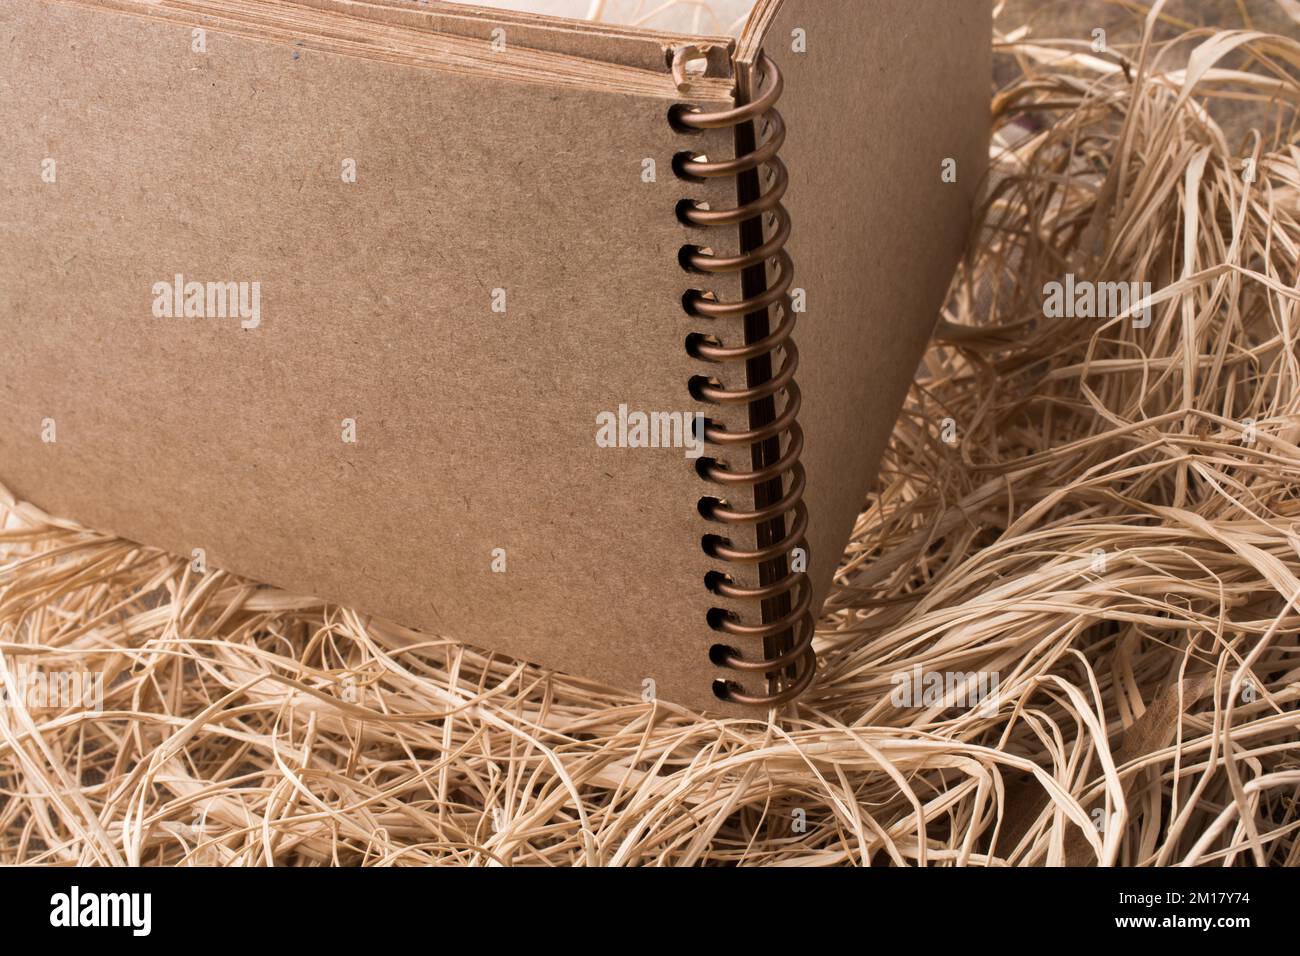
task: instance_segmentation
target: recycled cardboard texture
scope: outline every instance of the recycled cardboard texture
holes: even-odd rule
[[[791,174],[785,203],[794,225],[788,247],[795,266],[794,285],[807,291],[807,312],[794,332],[801,358],[797,379],[803,398],[799,421],[805,435],[810,561],[815,606],[821,606],[877,470],[902,403],[937,317],[968,232],[972,202],[987,161],[991,75],[991,7],[987,0],[763,0],[750,27],[759,27],[740,54],[752,62],[761,46],[784,73],[785,93],[777,106],[789,130],[780,156]],[[948,156],[957,160],[957,183],[941,182],[941,162]],[[794,30],[805,30],[806,53],[792,52]]]
[[[713,697],[706,609],[727,603],[707,593],[701,537],[714,529],[695,510],[705,487],[680,449],[601,449],[593,439],[600,410],[698,411],[685,386],[699,368],[682,344],[699,323],[682,312],[678,247],[703,238],[673,216],[684,187],[669,171],[682,139],[664,120],[674,94],[666,76],[657,96],[582,90],[401,65],[209,31],[206,54],[193,54],[189,27],[39,0],[11,0],[0,7],[0,128],[7,130],[0,185],[0,481],[41,508],[187,557],[202,547],[209,566],[339,602],[427,631],[638,691],[651,679],[661,699],[736,713]],[[154,284],[180,273],[189,281],[260,282],[261,326],[244,331],[236,318],[154,318]],[[722,184],[691,184],[689,194],[722,206],[733,199]],[[724,133],[693,141],[722,156],[731,147]],[[341,182],[342,158],[357,159],[357,183]],[[657,183],[642,182],[642,158],[658,160]],[[507,314],[490,311],[494,288],[507,289]],[[57,183],[41,182],[44,158],[57,159]],[[494,548],[505,549],[508,572],[492,573]],[[342,421],[356,420],[356,444],[341,441]],[[56,422],[57,442],[41,441],[43,420]],[[735,299],[739,289],[718,280],[718,294]],[[731,428],[726,410],[707,411]]]

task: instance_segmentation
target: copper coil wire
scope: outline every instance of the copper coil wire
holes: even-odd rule
[[[736,255],[722,255],[701,246],[683,246],[679,259],[686,270],[705,276],[742,272],[774,264],[776,275],[762,291],[740,301],[724,303],[705,290],[688,289],[681,302],[686,313],[706,320],[741,319],[780,306],[781,322],[756,341],[728,345],[713,333],[698,331],[687,338],[687,352],[706,365],[739,365],[765,357],[779,358],[780,368],[763,381],[742,387],[726,387],[709,375],[694,375],[688,387],[699,402],[753,408],[769,400],[777,410],[768,423],[735,432],[706,419],[704,441],[721,447],[748,448],[776,442],[775,461],[742,472],[712,458],[699,459],[701,478],[719,486],[719,495],[700,498],[700,515],[724,527],[749,527],[764,531],[773,542],[753,549],[738,548],[724,533],[705,535],[701,546],[710,557],[728,564],[758,567],[776,580],[756,586],[741,586],[722,570],[709,574],[709,591],[723,598],[753,605],[760,616],[765,602],[789,604],[774,619],[753,625],[724,607],[709,610],[709,626],[720,634],[762,648],[781,638],[790,645],[769,658],[716,644],[710,657],[722,668],[779,679],[778,689],[768,694],[748,694],[735,682],[719,682],[719,697],[744,705],[779,706],[801,695],[814,677],[812,590],[806,571],[788,571],[787,557],[798,548],[806,553],[807,509],[803,501],[807,478],[800,462],[804,437],[797,420],[802,398],[795,380],[800,355],[792,338],[797,316],[790,296],[794,264],[785,248],[791,232],[790,218],[782,203],[790,179],[778,155],[785,139],[785,125],[775,106],[783,90],[782,75],[766,54],[761,60],[765,88],[753,101],[729,110],[707,113],[683,103],[670,109],[670,123],[681,132],[726,129],[752,123],[763,141],[744,154],[718,162],[685,150],[674,159],[674,169],[681,180],[698,182],[753,173],[759,176],[761,196],[730,209],[709,209],[687,198],[677,205],[681,222],[699,228],[731,228],[756,221],[765,224],[762,243]],[[737,509],[720,496],[728,489],[767,487],[778,481],[781,491],[776,500],[753,510]]]

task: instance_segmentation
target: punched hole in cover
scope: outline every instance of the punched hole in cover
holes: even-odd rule
[[[706,620],[711,630],[720,631],[723,629],[724,623],[728,621],[739,622],[740,618],[736,613],[727,609],[718,607],[712,607],[706,613]]]
[[[708,157],[704,154],[698,154],[692,151],[686,150],[675,154],[672,161],[672,166],[674,173],[678,178],[689,182],[702,183],[707,180],[703,177],[686,172],[686,164],[691,162],[702,163],[708,163]]]
[[[675,208],[675,213],[679,222],[692,228],[703,228],[690,220],[689,215],[692,211],[707,211],[711,208],[708,203],[694,199],[686,198],[678,201]]]
[[[715,534],[706,534],[701,539],[701,545],[702,549],[706,555],[716,558],[718,555],[718,549],[723,548],[729,548],[733,545],[730,540],[724,536]]]
[[[697,303],[704,301],[716,301],[716,297],[713,293],[698,289],[687,289],[682,296],[682,308],[685,313],[694,317],[702,317],[697,307]]]
[[[708,590],[713,593],[720,593],[721,587],[729,585],[734,585],[735,581],[731,576],[721,571],[712,570],[706,573],[704,580],[705,585]]]
[[[728,658],[739,657],[739,653],[736,649],[724,644],[715,644],[710,647],[709,655],[710,661],[716,666],[725,666]]]
[[[715,477],[715,473],[726,473],[729,469],[726,462],[720,459],[701,457],[695,461],[695,468],[699,477],[707,481],[718,483]]]
[[[697,508],[702,517],[709,520],[713,520],[714,513],[717,508],[727,506],[724,500],[714,497],[701,497],[697,503]]]
[[[722,341],[715,336],[704,333],[694,332],[687,335],[685,342],[685,349],[687,354],[693,358],[705,360],[701,354],[701,346],[709,346],[720,349],[723,345]]]
[[[675,132],[685,135],[700,135],[703,130],[692,127],[683,121],[682,117],[688,114],[703,112],[698,105],[692,104],[679,103],[671,105],[667,112],[668,123]]]
[[[722,463],[719,459],[702,457],[697,459],[694,466],[698,476],[702,479],[709,481],[713,481],[713,472],[719,470],[723,470]]]
[[[678,260],[679,264],[684,271],[694,274],[708,274],[706,270],[701,269],[692,264],[691,260],[694,256],[703,255],[713,255],[713,249],[692,244],[687,244],[679,247]]]
[[[723,388],[722,382],[716,378],[709,376],[697,375],[691,377],[688,383],[688,388],[693,398],[697,401],[705,403],[712,403],[712,399],[706,397],[707,389],[719,390]]]

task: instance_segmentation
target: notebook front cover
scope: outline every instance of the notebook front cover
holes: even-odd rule
[[[701,240],[673,214],[684,196],[728,205],[727,184],[684,184],[671,173],[672,156],[685,147],[726,152],[726,133],[684,139],[665,120],[676,94],[665,75],[652,95],[560,89],[485,73],[447,72],[224,33],[159,22],[42,0],[13,0],[0,7],[0,125],[7,133],[0,159],[0,482],[45,510],[242,575],[664,700],[716,708],[706,611],[721,602],[703,584],[714,562],[703,553],[696,448],[677,425],[705,411],[686,389],[699,367],[683,343],[701,323],[682,312],[681,295],[693,282],[677,263],[681,244]]]

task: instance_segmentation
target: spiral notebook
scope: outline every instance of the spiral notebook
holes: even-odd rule
[[[710,7],[524,0],[471,5],[383,0],[7,0],[0,8],[0,191],[0,484],[45,510],[183,556],[200,573],[230,572],[641,695],[714,712],[744,714],[794,699],[817,679],[812,629],[961,252],[987,151],[990,9],[986,0],[744,0]]]

